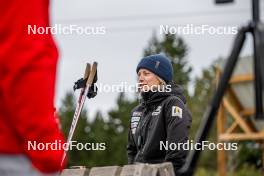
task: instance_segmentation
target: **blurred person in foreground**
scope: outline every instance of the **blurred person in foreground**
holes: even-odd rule
[[[62,170],[61,162],[63,154],[63,150],[59,145],[64,143],[64,138],[59,129],[56,117],[54,111],[54,101],[55,83],[58,54],[56,46],[50,33],[50,31],[42,33],[41,29],[34,34],[32,30],[29,32],[29,24],[33,28],[45,28],[49,26],[49,0],[31,0],[27,1],[19,0],[1,0],[0,13],[1,18],[0,29],[0,132],[0,176],[13,176],[17,175],[22,176],[56,175]],[[52,148],[50,144],[54,144]]]

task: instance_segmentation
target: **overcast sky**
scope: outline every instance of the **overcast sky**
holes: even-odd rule
[[[105,26],[106,32],[104,35],[69,35],[57,34],[55,37],[60,53],[60,61],[58,65],[56,95],[55,101],[57,109],[61,105],[61,101],[67,91],[72,91],[73,82],[82,76],[85,68],[85,63],[95,61],[99,62],[98,72],[99,82],[106,84],[117,84],[125,81],[129,84],[136,84],[136,74],[135,69],[143,53],[143,49],[147,46],[148,42],[152,35],[156,29],[158,37],[162,37],[159,33],[160,25],[185,26],[188,24],[199,25],[222,26],[239,26],[247,23],[251,16],[250,0],[236,0],[234,4],[216,6],[213,0],[187,0],[183,1],[177,0],[132,0],[134,1],[121,0],[53,0],[51,4],[51,19],[52,25],[61,24],[65,26],[70,25],[88,26],[93,27]],[[192,78],[199,75],[202,69],[210,65],[212,61],[220,56],[226,57],[230,50],[234,35],[217,35],[202,34],[198,35],[181,35],[187,44],[189,49],[187,58],[193,68]],[[114,107],[118,93],[99,93],[95,99],[87,101],[85,105],[91,116],[99,109],[105,113],[110,109]],[[246,45],[243,50],[242,56],[252,54],[252,48],[250,45],[252,41],[248,40]],[[75,93],[76,98],[79,93]]]

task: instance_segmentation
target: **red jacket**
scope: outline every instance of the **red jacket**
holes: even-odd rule
[[[45,27],[49,26],[49,16],[48,12],[49,0],[0,0],[0,16],[1,20],[0,27],[0,154],[23,154],[29,158],[37,169],[43,172],[55,172],[61,169],[60,163],[63,155],[63,150],[52,150],[50,147],[45,150],[28,150],[28,145],[30,141],[45,144],[57,141],[64,142],[63,136],[59,129],[54,116],[54,103],[55,79],[58,53],[52,37],[50,33],[46,34],[28,34],[28,25],[35,25],[38,27]]]

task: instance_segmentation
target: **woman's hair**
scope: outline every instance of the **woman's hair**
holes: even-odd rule
[[[166,86],[166,82],[161,78],[158,76],[156,76],[160,83],[160,85],[165,86]]]

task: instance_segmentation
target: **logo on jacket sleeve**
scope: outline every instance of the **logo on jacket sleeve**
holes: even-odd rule
[[[177,106],[172,106],[172,116],[173,116],[177,117],[182,118],[182,108],[181,108]]]
[[[134,111],[136,112],[133,112],[132,116],[142,116],[142,112],[138,111]]]
[[[160,114],[161,110],[161,106],[159,106],[152,112],[152,116]]]
[[[131,119],[131,124],[130,122],[131,128],[132,135],[133,134],[135,134],[137,126],[138,126],[142,113],[143,112],[133,112]]]

